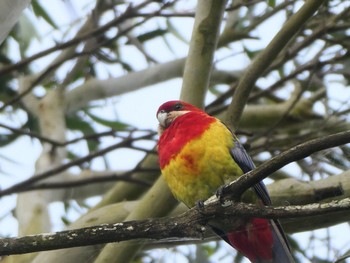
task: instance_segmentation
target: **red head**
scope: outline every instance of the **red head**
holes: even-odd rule
[[[174,101],[169,101],[161,105],[158,110],[156,116],[159,122],[159,130],[160,134],[178,117],[187,113],[190,112],[196,111],[197,112],[203,112],[202,110],[190,104],[183,101],[177,100],[172,100]]]

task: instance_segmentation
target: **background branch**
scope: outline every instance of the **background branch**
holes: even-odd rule
[[[227,112],[227,120],[229,125],[235,130],[238,128],[238,124],[250,93],[253,88],[256,81],[273,61],[290,40],[301,28],[304,24],[317,10],[324,1],[314,1],[310,0],[305,2],[301,9],[286,22],[283,27],[265,49],[256,57],[254,61],[246,70],[239,82]]]
[[[11,236],[50,232],[54,229],[69,229],[109,223],[176,215],[187,210],[184,206],[178,205],[159,176],[155,137],[140,139],[142,135],[152,134],[156,128],[154,113],[162,102],[180,97],[199,106],[207,105],[207,111],[223,120],[228,116],[228,107],[239,105],[231,102],[232,95],[239,85],[250,84],[249,96],[239,100],[245,107],[236,134],[259,169],[266,163],[273,165],[258,176],[271,178],[274,182],[267,186],[275,206],[328,202],[350,197],[349,171],[350,163],[350,148],[348,144],[316,152],[318,146],[308,153],[314,153],[272,174],[270,172],[301,156],[297,151],[276,166],[269,162],[271,158],[305,142],[350,130],[348,114],[350,106],[347,86],[350,78],[348,29],[350,24],[349,5],[341,0],[319,1],[265,1],[261,0],[229,2],[223,12],[224,1],[197,1],[176,1],[160,1],[142,0],[132,7],[129,2],[96,0],[46,1],[34,0],[22,14],[13,30],[0,46],[0,105],[4,110],[0,112],[0,174],[1,190],[14,190],[9,194],[0,198],[0,236]],[[209,261],[217,257],[224,243],[200,245],[200,239],[181,239],[177,242],[148,242],[141,239],[118,244],[98,245],[4,257],[4,263],[64,263],[114,261],[127,262],[132,257],[139,261],[159,261],[162,257],[148,249],[174,247],[160,252],[166,258],[177,255],[203,262],[198,256],[202,251]],[[346,243],[333,242],[335,228],[323,229],[348,220],[350,214],[349,209],[329,215],[313,215],[311,221],[301,217],[281,219],[285,230],[291,233],[305,231],[310,243],[302,248],[298,245],[301,240],[298,235],[292,235],[292,248],[300,261],[322,261],[333,262],[335,255],[342,255],[350,246]],[[268,44],[274,35],[281,36],[289,31],[297,32],[286,36],[274,47]],[[173,246],[190,243],[199,245],[189,247],[188,253]],[[306,6],[310,7],[303,21],[295,19]],[[247,65],[257,63],[255,73],[250,75]],[[254,176],[243,187],[249,187],[258,180]],[[118,174],[128,181],[100,182],[118,179]],[[44,175],[28,182],[28,175]],[[21,100],[4,108],[14,97]],[[0,11],[9,14],[13,11],[5,6]],[[233,261],[238,261],[240,256],[230,252]],[[194,23],[193,40],[189,41]],[[297,23],[288,28],[293,19]],[[194,10],[199,10],[195,21]],[[312,9],[317,10],[309,19]],[[343,223],[339,228],[347,231]],[[328,253],[317,253],[320,249]]]

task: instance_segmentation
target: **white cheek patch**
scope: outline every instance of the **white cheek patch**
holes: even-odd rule
[[[168,113],[166,112],[159,112],[157,116],[158,121],[159,121],[160,126],[164,127],[162,128],[167,128],[176,118],[185,114],[189,112],[190,111],[172,111]]]
[[[165,112],[159,112],[157,115],[157,117],[158,121],[161,126],[166,127],[166,123],[167,115],[169,115]]]

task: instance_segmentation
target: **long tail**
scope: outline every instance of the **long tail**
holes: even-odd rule
[[[270,220],[274,241],[275,244],[273,250],[274,257],[278,260],[274,262],[288,262],[293,263],[295,262],[292,256],[288,242],[279,222],[278,221]]]
[[[228,243],[248,258],[252,263],[294,263],[287,241],[279,224],[278,221],[257,218],[253,218],[244,225],[227,234],[215,227],[212,229]]]

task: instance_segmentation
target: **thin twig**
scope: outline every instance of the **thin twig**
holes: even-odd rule
[[[318,8],[324,1],[321,0],[317,1],[306,1],[299,11],[292,16],[284,25],[283,27],[264,50],[257,56],[252,64],[248,68],[240,80],[228,110],[227,120],[229,120],[230,126],[236,130],[238,126],[242,113],[254,84],[260,75],[264,72],[277,56],[283,48],[287,45],[289,41],[300,29],[311,16],[316,12]]]
[[[155,172],[160,172],[159,168],[157,169],[138,169],[136,168],[121,174],[113,173],[101,176],[95,176],[88,178],[82,179],[70,180],[62,182],[46,182],[34,184],[22,189],[17,190],[16,193],[37,190],[59,189],[66,188],[82,187],[90,184],[120,181],[127,182],[140,185],[149,187],[153,183],[140,179],[131,177],[132,174],[136,172],[142,173]]]
[[[125,130],[118,130],[112,129],[105,131],[97,133],[89,134],[70,140],[63,142],[58,141],[41,135],[35,132],[27,131],[26,130],[13,127],[7,125],[2,123],[0,123],[0,127],[7,129],[15,133],[26,135],[32,138],[36,138],[42,142],[49,143],[53,146],[56,147],[63,147],[68,145],[73,144],[82,140],[97,140],[102,137],[108,136],[119,137],[123,138],[116,133],[119,132],[126,132],[130,134],[132,133],[139,132],[146,132],[150,133],[155,131],[153,131],[148,129],[144,129],[138,130],[139,129]],[[147,149],[142,149],[144,148],[134,146],[130,146],[130,148],[137,150],[143,151],[147,151]]]
[[[145,6],[145,2],[147,4],[153,1],[146,1],[137,6],[130,8],[132,7],[127,8],[125,12],[116,18],[97,28],[81,36],[60,44],[57,44],[53,47],[49,48],[34,55],[28,58],[22,60],[12,65],[4,67],[0,70],[0,75],[6,74],[14,70],[17,70],[25,66],[31,62],[44,56],[49,55],[49,54],[72,46],[81,43],[86,40],[93,37],[97,37],[107,31],[112,27],[117,25],[127,19],[135,17],[137,14],[135,11]]]
[[[111,43],[131,30],[147,21],[154,16],[145,17],[144,20],[133,24],[127,28],[122,30],[119,30],[114,37],[100,42],[93,48],[88,51],[76,52],[69,56],[61,59],[62,60],[57,61],[46,68],[29,86],[29,87],[22,92],[3,104],[0,108],[0,112],[4,110],[8,106],[13,104],[17,102],[32,91],[36,85],[37,85],[42,81],[54,70],[62,64],[71,59],[85,55],[89,55],[96,50],[102,46]],[[153,1],[149,0],[151,1],[146,1],[142,3],[138,6],[133,9],[129,7],[124,13],[124,14],[115,19],[103,26],[91,32],[97,32],[97,36],[102,28],[108,28],[116,23],[115,20],[121,22],[125,19],[129,18],[129,13],[133,14],[134,11],[144,6],[148,3]],[[155,11],[153,15],[158,13],[162,10],[167,6],[171,5],[172,2],[168,2],[162,6],[159,10]],[[76,39],[82,39],[85,35],[78,38],[73,39],[72,42],[76,43]],[[0,76],[2,73],[0,70]],[[69,42],[68,40],[65,44]],[[90,37],[90,33],[88,38]]]
[[[83,163],[91,160],[97,157],[105,154],[115,149],[127,146],[134,142],[134,141],[148,139],[154,136],[155,132],[151,133],[134,138],[130,137],[116,144],[110,146],[98,151],[94,152],[83,157],[69,162],[47,171],[42,173],[37,174],[28,179],[14,185],[3,190],[0,190],[0,197],[25,189],[30,186],[40,181],[52,176],[56,175],[61,172],[69,168]]]

